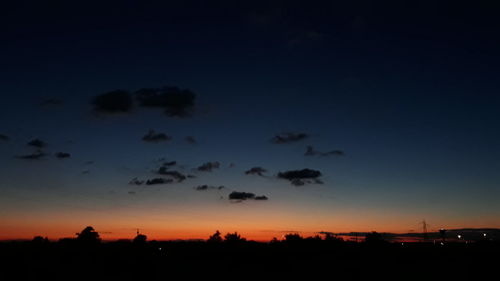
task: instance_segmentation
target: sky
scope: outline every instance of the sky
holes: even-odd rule
[[[466,4],[443,1],[410,3],[375,1],[105,1],[18,1],[0,6],[0,97],[0,239],[29,239],[38,234],[53,239],[72,236],[90,224],[106,239],[133,238],[138,228],[151,239],[205,239],[215,231],[238,232],[249,239],[268,240],[292,231],[308,235],[323,231],[339,232],[360,231],[399,232],[420,231],[424,218],[430,229],[472,227],[500,227],[500,126],[500,104],[499,5],[484,0]]]

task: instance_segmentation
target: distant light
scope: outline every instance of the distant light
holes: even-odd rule
[[[461,239],[461,235],[458,235],[458,239]]]
[[[401,245],[404,245],[404,243],[401,243]]]
[[[157,249],[161,251],[163,249],[160,247]]]
[[[485,233],[483,233],[483,236],[486,237],[488,235]]]
[[[442,246],[445,244],[442,242],[439,244]]]

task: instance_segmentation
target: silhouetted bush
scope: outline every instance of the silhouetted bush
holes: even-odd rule
[[[32,241],[33,243],[38,245],[45,244],[49,243],[49,241],[47,237],[43,238],[45,237],[39,236],[35,236]]]
[[[225,242],[232,243],[245,242],[246,240],[246,239],[241,237],[237,232],[233,232],[235,233],[227,233],[224,238],[225,238]]]
[[[95,231],[93,227],[89,226],[87,226],[87,227],[80,232],[81,233],[76,233],[77,237],[76,240],[81,243],[90,244],[96,244],[100,242],[101,240],[99,235],[98,232]]]
[[[147,241],[147,236],[143,234],[137,234],[137,236],[133,239],[133,243],[138,244],[145,244]]]
[[[217,230],[215,233],[208,238],[207,242],[214,243],[219,243],[223,241],[222,236],[221,238],[221,233]]]
[[[294,233],[290,233],[285,235],[285,241],[288,242],[295,242],[302,241],[303,239],[303,237],[298,234]]]

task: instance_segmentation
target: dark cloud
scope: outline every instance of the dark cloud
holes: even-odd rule
[[[185,139],[186,142],[190,144],[197,144],[197,143],[196,139],[192,136],[186,136]]]
[[[27,145],[32,146],[38,148],[43,148],[47,146],[47,144],[41,140],[39,139],[35,139],[31,140],[31,141],[27,143]]]
[[[169,176],[174,179],[178,182],[180,182],[184,181],[187,177],[183,174],[177,171],[172,171],[168,170],[168,167],[164,166],[163,166],[158,169],[157,173],[163,175]]]
[[[243,192],[234,191],[229,194],[229,199],[232,200],[242,200],[253,199],[255,198],[255,194],[251,193]]]
[[[47,154],[44,153],[40,151],[38,151],[36,152],[31,154],[25,155],[16,156],[16,158],[20,159],[31,160],[38,160],[44,158]]]
[[[197,168],[198,172],[199,171],[211,172],[213,169],[218,169],[220,167],[220,163],[218,162],[207,162]]]
[[[304,169],[300,170],[291,170],[283,172],[279,172],[277,176],[278,178],[285,179],[291,182],[291,184],[292,184],[296,186],[301,186],[307,183],[313,183],[322,184],[323,182],[319,179],[318,178],[322,176],[321,172],[316,170],[308,169]]]
[[[267,172],[267,170],[261,167],[254,167],[246,171],[245,172],[246,175],[254,175],[265,176],[262,174]]]
[[[141,89],[135,92],[136,98],[141,106],[146,107],[155,107],[164,109],[167,116],[184,118],[192,115],[195,99],[195,94],[188,89],[181,89],[177,87],[164,87],[162,88],[147,88]]]
[[[198,191],[213,190],[220,190],[226,188],[223,186],[216,186],[204,185],[200,185],[194,188]]]
[[[282,144],[300,141],[305,139],[309,137],[309,135],[305,133],[298,133],[291,132],[287,133],[284,133],[274,136],[271,141],[276,144]]]
[[[60,159],[69,158],[72,156],[70,155],[72,154],[63,152],[59,152],[55,154],[56,157]]]
[[[80,173],[84,174],[90,174],[90,170],[85,170]]]
[[[173,138],[163,133],[157,133],[153,130],[149,130],[149,132],[144,136],[143,136],[142,140],[148,142],[155,142],[168,141],[172,139]]]
[[[139,180],[136,176],[136,178],[133,178],[129,183],[129,184],[134,185],[141,185],[145,182],[143,180]]]
[[[346,154],[342,151],[340,150],[334,150],[326,152],[323,152],[315,150],[312,146],[307,146],[306,152],[303,154],[306,156],[342,156]]]
[[[269,199],[265,196],[257,196],[253,193],[243,192],[234,191],[229,194],[229,200],[235,200],[233,201],[240,202],[246,200],[267,200]]]
[[[136,195],[136,192],[134,191],[129,191],[128,194],[132,195]]]
[[[10,139],[10,137],[6,135],[2,134],[0,134],[0,141],[9,141]]]
[[[88,161],[83,164],[87,165],[91,165],[94,164],[94,161]]]
[[[173,179],[158,178],[154,178],[146,181],[146,185],[150,185],[163,184],[168,184],[173,183]]]
[[[176,161],[167,161],[169,162],[164,162],[162,165],[162,166],[167,167],[175,166],[177,163]]]
[[[105,113],[125,113],[131,111],[133,105],[133,101],[131,96],[128,91],[120,90],[114,90],[97,96],[92,99],[91,103],[94,107],[94,112]]]

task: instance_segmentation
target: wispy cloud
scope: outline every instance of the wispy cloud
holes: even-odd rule
[[[323,182],[318,178],[322,176],[322,174],[320,171],[316,170],[309,169],[305,168],[307,169],[297,170],[291,170],[283,172],[279,172],[277,176],[279,178],[284,179],[290,181],[291,184],[297,186],[301,186],[307,183],[311,183],[322,184]]]
[[[305,133],[290,132],[286,133],[278,134],[271,139],[271,142],[277,144],[283,144],[301,141],[309,137],[309,135]]]

